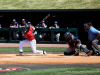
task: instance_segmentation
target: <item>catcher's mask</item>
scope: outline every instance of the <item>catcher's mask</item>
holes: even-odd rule
[[[27,25],[26,23],[25,27],[25,31],[29,31],[30,29],[30,25]]]
[[[88,26],[92,26],[92,24],[90,23],[85,23],[84,26],[85,31],[88,31]]]
[[[66,40],[70,38],[68,37],[72,34],[70,32],[66,32],[64,35],[64,36]]]

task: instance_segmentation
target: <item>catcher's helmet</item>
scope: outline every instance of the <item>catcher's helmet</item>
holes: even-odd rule
[[[70,32],[66,32],[64,35],[64,37],[68,37],[67,38],[72,34]]]
[[[26,23],[25,27],[25,31],[29,31],[30,29],[30,25],[27,25]]]
[[[74,39],[74,35],[69,32],[66,32],[64,35],[65,39],[69,39],[68,38],[73,40]],[[71,38],[68,37],[71,36]]]

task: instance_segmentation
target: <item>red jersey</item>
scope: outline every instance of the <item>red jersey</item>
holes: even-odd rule
[[[29,31],[25,33],[25,37],[26,36],[28,40],[32,40],[35,39],[35,38],[32,32],[33,30],[33,28],[31,26]]]

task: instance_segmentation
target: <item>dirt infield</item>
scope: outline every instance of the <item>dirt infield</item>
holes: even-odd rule
[[[62,54],[45,54],[47,55],[34,54],[30,53],[32,54],[26,54],[23,56],[16,56],[16,54],[0,54],[0,63],[3,63],[1,64],[6,63],[100,63],[100,56],[90,56],[86,57],[85,54],[86,53],[80,53],[80,55],[78,56],[65,56]],[[37,47],[69,47],[65,44],[37,44]],[[3,47],[19,47],[19,44],[18,43],[16,44],[9,43],[11,44],[7,43],[3,43],[3,45],[1,42],[0,46]],[[31,47],[28,45],[24,45],[24,47]]]
[[[86,56],[84,55],[86,54],[82,53],[78,56],[65,56],[62,54],[48,54],[44,55],[36,54],[24,54],[24,56],[16,56],[16,54],[0,54],[0,63],[3,63],[1,64],[6,63],[100,63],[100,62],[99,58],[100,60],[100,56]]]

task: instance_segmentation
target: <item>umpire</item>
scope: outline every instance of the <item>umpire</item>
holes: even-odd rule
[[[100,56],[100,51],[98,47],[98,43],[100,43],[100,31],[93,27],[91,23],[85,23],[84,26],[85,31],[87,31],[89,35],[90,39],[90,40],[86,45],[89,50],[93,50],[93,55]]]

